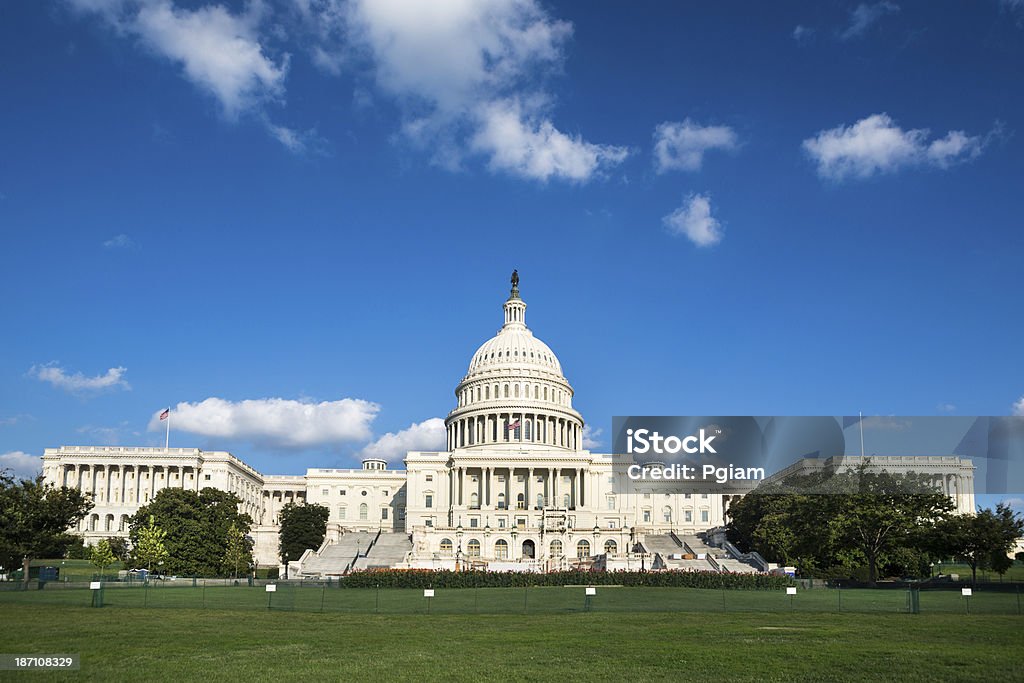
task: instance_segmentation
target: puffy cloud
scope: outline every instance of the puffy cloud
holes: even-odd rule
[[[261,1],[249,4],[246,12],[236,15],[222,5],[216,4],[190,9],[179,7],[171,0],[66,0],[72,7],[86,13],[97,14],[120,34],[136,39],[151,52],[180,65],[187,80],[216,98],[226,118],[233,119],[246,110],[258,110],[263,102],[282,98],[288,68],[288,54],[275,60],[268,55],[258,31],[263,7]]]
[[[0,471],[6,470],[8,474],[16,479],[33,479],[41,473],[42,465],[42,458],[20,451],[10,451],[0,455]]]
[[[171,411],[171,429],[221,439],[241,439],[263,446],[296,449],[369,439],[371,435],[370,425],[379,411],[379,405],[364,400],[348,398],[318,403],[278,398],[267,398],[234,402],[215,397],[196,403],[180,402]],[[149,422],[149,431],[160,431],[165,428],[156,411]]]
[[[443,419],[437,418],[431,418],[420,423],[414,423],[404,430],[387,433],[363,448],[359,455],[363,458],[381,458],[390,462],[401,461],[408,451],[440,451],[446,449],[447,437]]]
[[[135,244],[131,238],[126,234],[121,233],[103,242],[103,247],[107,249],[126,249],[135,246]]]
[[[846,29],[839,35],[842,40],[847,40],[864,35],[870,27],[879,21],[883,16],[900,11],[899,6],[891,2],[883,1],[873,4],[862,3],[850,11],[850,22]]]
[[[70,374],[64,369],[54,363],[32,367],[29,371],[29,375],[41,381],[47,382],[56,387],[72,393],[92,392],[115,388],[130,389],[130,385],[122,378],[128,369],[121,367],[109,368],[105,374],[89,377],[80,372]]]
[[[1012,415],[1017,416],[1024,416],[1024,395],[1013,404],[1011,411]]]
[[[400,131],[413,144],[434,150],[434,163],[450,169],[460,168],[467,151],[487,156],[489,169],[541,181],[554,178],[583,183],[598,175],[603,168],[621,162],[627,155],[625,148],[591,143],[578,136],[558,130],[548,112],[552,100],[537,83],[547,74],[561,69],[564,45],[573,33],[571,24],[550,17],[536,0],[441,0],[413,3],[402,0],[352,0],[346,13],[338,10],[339,3],[328,0],[308,4],[324,21],[337,27],[330,35],[344,35],[350,51],[369,60],[377,87],[403,104],[406,120]],[[336,45],[318,46],[329,55],[337,55]]]
[[[602,442],[598,439],[604,430],[600,428],[593,428],[589,425],[585,425],[583,432],[582,445],[584,449],[593,449],[599,447]]]
[[[703,247],[711,246],[721,241],[723,235],[721,223],[711,215],[710,197],[702,194],[690,194],[685,198],[682,206],[663,218],[663,223],[672,233],[685,236],[698,246]]]
[[[578,182],[585,182],[601,169],[620,162],[629,154],[626,148],[588,143],[578,136],[569,136],[559,131],[547,119],[533,120],[525,119],[519,102],[505,100],[490,104],[482,109],[480,126],[472,141],[472,147],[490,155],[490,167],[527,178],[545,181],[553,177]]]
[[[700,169],[705,151],[717,149],[730,150],[737,148],[737,136],[729,126],[702,126],[687,118],[681,122],[665,122],[657,126],[654,133],[656,170],[660,173],[672,170],[681,170],[694,171]]]
[[[817,164],[817,171],[820,176],[835,180],[842,180],[849,177],[866,178],[878,173],[893,172],[903,167],[926,164],[942,168],[977,157],[984,148],[985,140],[977,136],[968,136],[961,131],[950,131],[945,137],[928,141],[929,131],[925,129],[902,130],[886,113],[870,115],[849,126],[840,126],[819,132],[816,136],[802,141],[803,148]]]

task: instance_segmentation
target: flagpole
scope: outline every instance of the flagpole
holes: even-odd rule
[[[169,437],[170,415],[170,407],[167,408],[168,413],[166,422],[167,422],[166,428],[165,445],[165,453],[169,453]]]
[[[865,455],[864,442],[863,417],[863,413],[859,411],[859,424],[861,448],[861,453],[862,463]]]

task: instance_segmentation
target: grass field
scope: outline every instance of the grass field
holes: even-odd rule
[[[486,615],[416,614],[403,615],[176,609],[101,609],[5,600],[0,603],[0,653],[81,654],[81,669],[75,672],[31,674],[32,680],[152,680],[156,681],[227,680],[381,680],[396,681],[453,680],[680,680],[686,678],[728,681],[937,681],[1018,680],[1024,678],[1022,620],[1016,616],[857,614],[599,612]],[[0,678],[26,678],[24,673],[0,672]]]

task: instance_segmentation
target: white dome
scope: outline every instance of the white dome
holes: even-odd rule
[[[533,336],[530,330],[504,327],[497,335],[481,345],[472,358],[468,370],[467,377],[482,371],[498,370],[505,367],[515,367],[528,365],[560,375],[562,374],[560,363],[552,351],[545,343]]]

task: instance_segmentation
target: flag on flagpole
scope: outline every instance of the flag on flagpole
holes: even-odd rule
[[[159,416],[159,420],[164,421],[162,420],[167,420],[169,417],[169,408],[167,408],[162,411]]]
[[[508,425],[507,429],[512,430],[516,429],[520,427],[520,420],[516,420]]]

